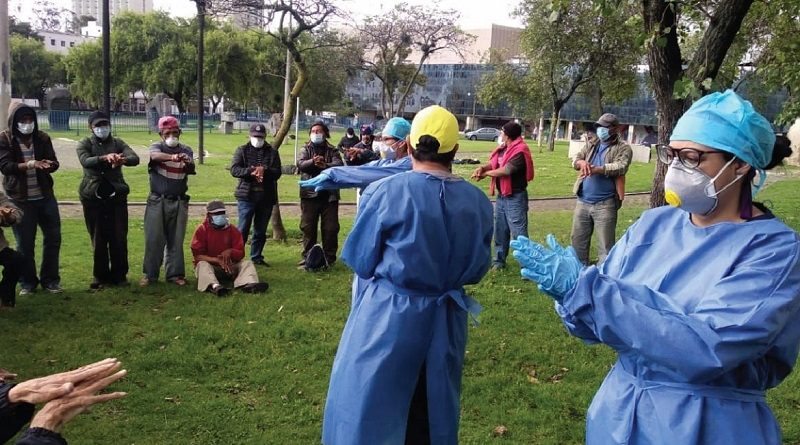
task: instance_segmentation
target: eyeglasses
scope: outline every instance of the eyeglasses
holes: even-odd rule
[[[656,146],[658,159],[665,164],[671,164],[676,155],[682,165],[688,168],[696,168],[702,160],[703,156],[711,154],[721,154],[724,152],[716,151],[701,151],[690,148],[677,149],[665,144],[660,144]]]

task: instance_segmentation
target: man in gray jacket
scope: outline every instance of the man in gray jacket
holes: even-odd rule
[[[573,161],[573,169],[580,171],[573,190],[577,197],[576,207],[574,212],[571,236],[572,244],[580,260],[585,264],[589,264],[589,252],[592,233],[596,230],[598,243],[598,264],[604,260],[615,241],[615,234],[618,210],[624,198],[624,178],[632,159],[632,148],[619,136],[623,128],[614,114],[606,113],[601,116],[596,123],[597,138],[590,139]]]

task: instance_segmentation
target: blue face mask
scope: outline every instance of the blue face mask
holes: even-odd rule
[[[223,228],[228,225],[228,219],[226,215],[224,214],[219,214],[217,215],[212,215],[211,217],[211,221],[212,225],[218,228]]]
[[[606,141],[609,139],[610,135],[609,129],[605,127],[598,127],[596,131],[596,133],[598,137],[601,141]]]

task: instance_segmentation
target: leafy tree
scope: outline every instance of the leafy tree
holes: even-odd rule
[[[38,99],[43,105],[46,88],[65,83],[64,73],[61,67],[61,55],[46,50],[42,41],[13,34],[10,39],[12,95],[19,97],[30,97]]]
[[[251,85],[255,77],[254,72],[255,49],[249,45],[242,31],[238,31],[229,26],[211,30],[205,34],[205,46],[204,75],[207,91],[212,95],[211,99],[214,111],[221,100],[226,97],[239,102],[246,102]]]
[[[416,85],[424,85],[425,80],[419,71],[432,54],[443,51],[450,51],[463,56],[462,50],[474,40],[474,36],[465,33],[455,24],[460,16],[456,10],[441,10],[436,7],[416,6],[400,3],[386,14],[367,17],[362,26],[358,27],[362,47],[366,56],[362,62],[363,69],[382,82],[381,103],[384,116],[389,117],[402,114],[408,96]]]
[[[43,37],[37,34],[35,30],[32,28],[30,23],[22,21],[17,21],[17,19],[12,16],[9,19],[9,35],[18,35],[22,37],[34,39],[41,41],[43,41]]]
[[[71,49],[63,59],[63,64],[66,71],[66,76],[70,91],[73,96],[81,100],[93,108],[100,108],[103,103],[102,45],[100,41],[93,41],[78,45]]]
[[[535,111],[549,109],[551,113],[548,147],[552,152],[562,108],[578,90],[593,94],[609,101],[619,100],[630,95],[635,84],[635,65],[639,56],[638,49],[635,44],[629,12],[624,7],[601,15],[589,2],[574,2],[559,4],[555,10],[549,9],[551,2],[547,0],[527,0],[521,7],[520,11],[526,18],[526,26],[521,38],[521,49],[526,59],[523,65],[499,67],[494,74],[485,79],[479,92],[481,102],[494,103],[505,100],[517,110],[528,113],[527,117],[532,118]]]

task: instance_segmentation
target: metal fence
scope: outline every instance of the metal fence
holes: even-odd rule
[[[39,128],[44,131],[54,131],[71,132],[77,135],[89,133],[88,118],[92,111],[76,111],[45,110],[37,112]],[[141,112],[115,112],[111,113],[112,132],[140,132],[157,133],[157,123],[160,116]],[[299,121],[299,128],[308,129],[314,122],[323,121],[333,129],[342,130],[353,125],[353,117],[341,116],[334,118],[324,118],[320,116],[309,116],[301,115]],[[236,113],[236,121],[233,127],[233,131],[239,133],[246,132],[251,124],[256,122],[265,123],[270,122],[271,114],[256,112]],[[195,132],[198,128],[198,113],[181,113],[173,116],[179,120],[183,131]],[[206,132],[213,132],[220,128],[221,123],[220,114],[205,114],[204,119],[204,128]]]

